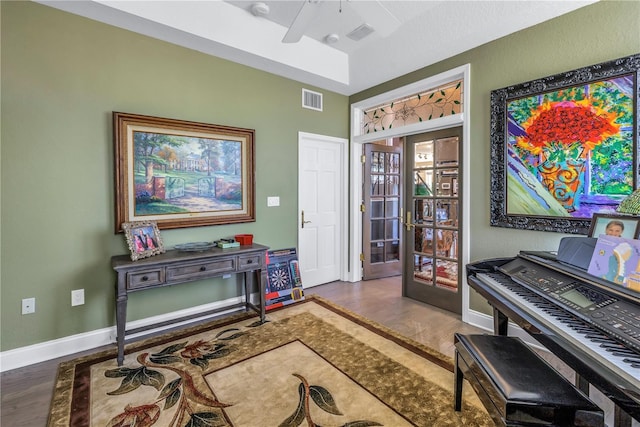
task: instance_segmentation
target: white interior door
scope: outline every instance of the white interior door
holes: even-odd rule
[[[344,254],[347,242],[345,205],[346,205],[346,154],[347,140],[343,139],[305,133],[299,133],[298,232],[299,263],[302,282],[305,288],[341,279],[343,266],[346,262]]]

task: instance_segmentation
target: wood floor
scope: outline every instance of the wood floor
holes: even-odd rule
[[[305,290],[305,295],[317,294],[346,308],[379,323],[451,357],[454,355],[453,336],[454,332],[469,333],[484,333],[487,332],[462,322],[460,316],[444,310],[410,299],[401,296],[401,277],[397,277],[353,283],[335,282],[315,287]]]
[[[400,277],[354,283],[336,282],[311,288],[305,290],[306,295],[316,294],[397,331],[413,339],[429,346],[449,356],[453,356],[453,331],[461,331],[465,333],[479,333],[484,332],[461,322],[460,316],[402,297]],[[0,425],[13,427],[20,426],[36,427],[46,425],[47,417],[58,364],[63,361],[73,359],[81,354],[76,354],[1,373],[0,395],[1,393]]]

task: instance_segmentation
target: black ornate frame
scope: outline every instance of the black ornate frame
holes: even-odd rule
[[[640,130],[638,115],[640,108],[640,92],[638,88],[640,69],[640,54],[633,55],[559,74],[491,91],[490,110],[491,118],[490,139],[490,225],[499,227],[578,234],[588,234],[592,219],[559,217],[515,215],[507,213],[507,196],[506,153],[507,123],[506,110],[508,101],[515,99],[557,90],[575,85],[633,73],[635,79],[634,98],[634,163],[634,188],[638,188],[640,180],[638,160],[640,156],[638,137]]]

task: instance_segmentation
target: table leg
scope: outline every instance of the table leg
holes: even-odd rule
[[[266,291],[265,286],[265,282],[262,278],[262,270],[258,269],[256,272],[257,287],[259,291],[260,320],[262,324],[265,322],[265,293]]]
[[[122,366],[124,359],[124,342],[125,338],[126,318],[127,303],[128,297],[126,292],[123,293],[117,292],[116,302],[116,306],[117,344],[117,362],[118,366]]]
[[[249,286],[251,281],[251,285],[253,284],[252,280],[251,275],[252,272],[244,272],[243,275],[244,288],[245,300],[245,308],[247,311],[251,309],[251,301],[250,297],[253,286]]]
[[[252,307],[257,310],[259,307],[260,320],[261,324],[265,322],[265,282],[262,278],[262,269],[252,271],[244,273],[244,281],[245,303],[247,309]],[[253,282],[253,275],[255,275],[255,279],[257,283],[257,289],[259,293],[259,298],[258,305],[250,304],[250,290],[254,289]],[[251,286],[248,285],[250,279],[251,281]]]

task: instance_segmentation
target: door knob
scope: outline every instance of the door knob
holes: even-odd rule
[[[308,223],[311,223],[311,221],[305,221],[304,216],[304,210],[302,210],[301,213],[301,228],[304,228],[304,225]]]
[[[415,228],[415,224],[411,222],[411,211],[407,211],[406,214],[406,220],[404,225],[405,225],[407,231],[409,231],[412,229],[410,228]]]

